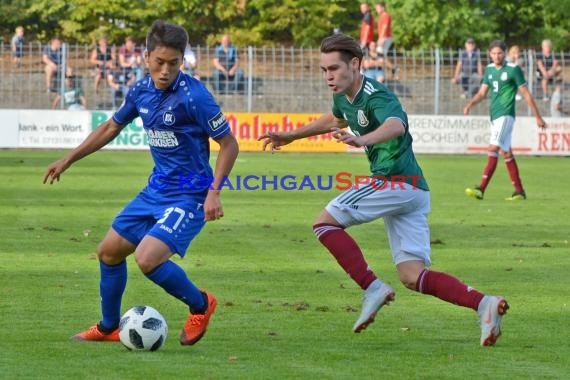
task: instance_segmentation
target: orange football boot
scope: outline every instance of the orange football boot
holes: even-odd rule
[[[206,296],[208,303],[206,311],[202,314],[190,313],[180,336],[180,341],[181,345],[192,345],[198,342],[205,334],[209,321],[217,306],[217,301],[213,294],[203,292]]]
[[[101,341],[116,342],[120,341],[118,328],[107,334],[103,333],[99,328],[99,324],[96,324],[87,330],[77,334],[72,337],[71,336],[71,340],[78,341]]]

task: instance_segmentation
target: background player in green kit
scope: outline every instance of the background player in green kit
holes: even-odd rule
[[[370,165],[371,178],[366,185],[359,184],[344,192],[329,203],[315,221],[313,229],[320,242],[329,250],[343,269],[364,291],[362,311],[353,328],[354,332],[360,332],[373,322],[379,309],[393,300],[396,294],[391,286],[381,281],[368,265],[359,246],[344,229],[383,217],[392,254],[401,282],[409,289],[434,296],[450,303],[470,308],[478,312],[482,330],[481,345],[493,345],[501,333],[500,326],[502,317],[509,307],[503,297],[485,295],[447,274],[426,269],[430,264],[430,242],[427,215],[430,210],[430,198],[428,186],[412,150],[412,143],[407,116],[395,95],[382,84],[360,74],[363,53],[357,40],[342,34],[335,34],[324,39],[321,44],[321,67],[325,81],[333,93],[333,110],[301,128],[286,132],[269,132],[259,138],[264,140],[263,149],[270,145],[271,152],[298,139],[330,132],[341,142],[358,147],[364,146]],[[348,126],[353,133],[346,132]]]
[[[491,122],[491,135],[488,150],[488,161],[483,173],[480,185],[473,188],[467,188],[465,191],[467,195],[477,199],[483,199],[486,188],[492,177],[497,165],[499,152],[503,155],[510,177],[515,189],[511,197],[505,199],[510,200],[523,200],[527,198],[521,182],[517,165],[511,149],[512,132],[515,120],[515,100],[518,90],[530,107],[539,128],[545,128],[546,124],[541,115],[527,87],[523,72],[520,67],[505,60],[506,45],[501,40],[495,40],[490,44],[489,53],[492,63],[487,66],[484,72],[482,85],[478,92],[464,108],[464,115],[469,114],[471,108],[484,99],[490,88],[491,92],[490,114]]]

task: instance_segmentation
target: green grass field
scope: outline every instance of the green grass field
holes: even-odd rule
[[[0,308],[2,319],[0,338],[0,379],[179,379],[183,378],[230,379],[570,379],[570,227],[568,158],[520,157],[518,162],[529,199],[523,202],[503,201],[513,190],[502,162],[483,202],[466,198],[462,190],[477,183],[485,161],[483,156],[418,156],[432,190],[431,228],[433,269],[451,273],[485,293],[505,295],[512,307],[503,323],[503,336],[495,347],[480,348],[477,313],[405,289],[397,280],[382,221],[350,228],[376,272],[397,290],[396,302],[380,312],[375,323],[359,335],[350,331],[360,309],[361,293],[312,234],[311,224],[322,208],[339,191],[224,191],[225,218],[208,224],[191,246],[185,259],[174,258],[197,284],[218,295],[219,306],[204,340],[192,347],[179,346],[178,335],[186,317],[186,308],[144,277],[129,257],[129,277],[122,310],[144,303],[159,309],[168,321],[170,334],[164,347],[156,352],[129,352],[120,344],[71,342],[68,337],[98,321],[100,316],[98,290],[99,272],[94,250],[117,212],[144,186],[152,165],[148,152],[99,152],[75,164],[55,186],[41,184],[46,165],[62,155],[62,151],[13,151],[0,151]],[[366,160],[362,155],[241,154],[233,174],[316,176],[346,171],[367,174]]]

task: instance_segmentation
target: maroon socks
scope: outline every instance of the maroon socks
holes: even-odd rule
[[[421,293],[428,294],[448,302],[458,305],[470,308],[477,311],[480,302],[484,295],[476,290],[458,280],[458,279],[445,273],[424,269],[420,275],[416,283],[416,290]]]
[[[488,161],[483,173],[481,182],[479,188],[484,192],[493,175],[498,163],[498,153],[494,152],[488,152]]]
[[[315,234],[319,240],[329,251],[335,258],[339,264],[350,277],[364,290],[377,278],[368,265],[364,258],[362,251],[350,235],[341,227],[329,224],[314,224],[313,229]]]
[[[512,157],[504,160],[512,183],[514,187],[516,192],[520,193],[524,192],[519,174],[518,167],[514,157]]]

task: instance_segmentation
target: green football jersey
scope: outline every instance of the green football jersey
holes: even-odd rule
[[[426,180],[412,150],[412,136],[410,136],[407,116],[396,96],[384,85],[374,80],[363,77],[363,85],[351,103],[344,94],[334,94],[332,111],[336,118],[346,120],[352,132],[356,135],[364,135],[378,129],[387,119],[395,118],[401,121],[405,128],[405,133],[401,136],[385,142],[364,147],[370,165],[370,169],[373,176],[379,175],[398,182],[404,181],[412,185],[425,190],[429,190]]]
[[[519,87],[526,84],[523,72],[520,67],[514,64],[505,62],[502,67],[496,68],[494,64],[489,64],[485,69],[482,83],[489,87],[491,104],[490,111],[491,121],[503,116],[509,115],[515,118],[515,98]]]

